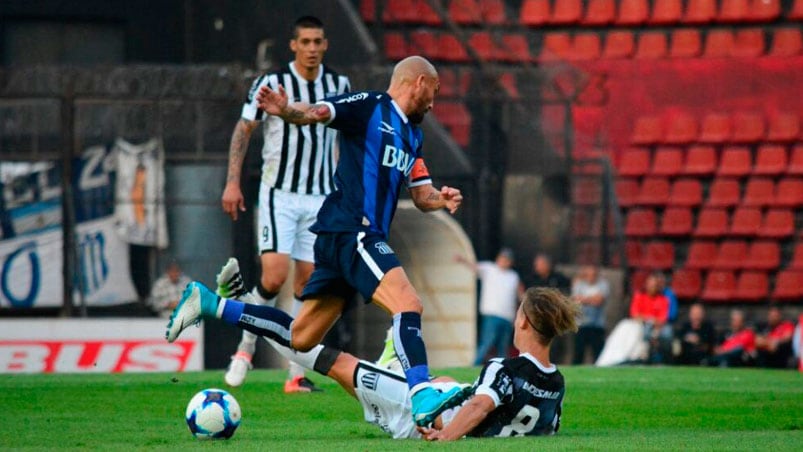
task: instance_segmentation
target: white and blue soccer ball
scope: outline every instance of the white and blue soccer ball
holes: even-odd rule
[[[222,438],[227,439],[231,437],[241,422],[241,409],[235,398],[230,393],[221,389],[211,388],[202,390],[193,396],[186,408],[186,421],[192,434],[198,439],[217,439]]]

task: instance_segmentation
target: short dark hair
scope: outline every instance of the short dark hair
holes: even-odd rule
[[[310,15],[306,15],[298,18],[294,23],[293,30],[293,37],[294,39],[298,37],[298,29],[303,28],[324,29],[324,25],[322,21],[318,18]]]

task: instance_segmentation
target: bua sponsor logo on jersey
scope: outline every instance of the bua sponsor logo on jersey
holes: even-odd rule
[[[382,162],[383,167],[395,168],[404,174],[405,177],[409,176],[415,162],[415,158],[401,149],[399,149],[391,145],[386,145],[384,151]]]
[[[362,100],[367,98],[368,97],[368,93],[363,92],[361,93],[357,93],[345,98],[340,99],[335,102],[337,104],[350,103]]]

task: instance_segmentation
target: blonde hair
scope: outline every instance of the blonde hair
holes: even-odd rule
[[[569,332],[575,332],[579,329],[577,324],[581,314],[581,309],[579,304],[571,300],[556,289],[543,287],[531,287],[525,293],[522,300],[522,310],[528,322],[533,328],[539,338],[539,342],[548,346],[554,338]]]

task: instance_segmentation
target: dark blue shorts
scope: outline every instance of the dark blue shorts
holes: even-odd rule
[[[337,233],[318,233],[314,246],[315,268],[303,291],[302,299],[306,300],[321,295],[333,295],[341,297],[349,302],[357,291],[362,295],[366,303],[370,302],[377,287],[386,273],[401,264],[393,251],[381,235],[368,232],[339,232]]]

